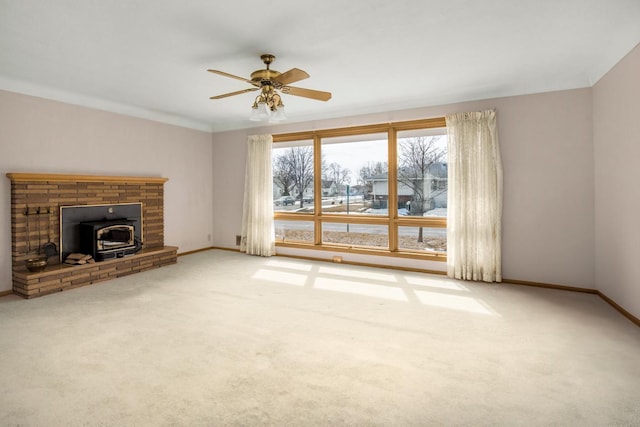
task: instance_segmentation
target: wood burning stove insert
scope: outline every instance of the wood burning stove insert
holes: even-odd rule
[[[95,260],[99,261],[116,258],[120,258],[137,252],[141,247],[135,236],[135,221],[123,218],[119,219],[85,222],[80,223],[80,249],[82,253],[91,255]]]
[[[60,245],[61,263],[70,253],[81,253],[92,256],[96,261],[118,258],[136,253],[141,249],[143,240],[142,231],[142,203],[132,203],[65,206],[61,207],[61,240]]]

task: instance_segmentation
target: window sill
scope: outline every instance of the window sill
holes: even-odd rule
[[[446,254],[431,252],[426,253],[406,251],[398,252],[381,249],[361,247],[357,247],[346,245],[316,245],[308,243],[296,242],[276,242],[276,247],[280,247],[315,250],[350,253],[368,255],[413,259],[433,261],[446,262],[447,258]]]

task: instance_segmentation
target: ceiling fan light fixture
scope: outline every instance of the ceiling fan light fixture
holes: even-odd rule
[[[286,113],[285,115],[284,105],[281,103],[279,107],[273,112],[272,116],[269,121],[272,122],[280,122],[286,120],[287,118]]]
[[[271,85],[264,85],[262,88],[262,93],[256,97],[252,106],[252,110],[249,119],[252,121],[269,121],[270,123],[283,121],[287,118],[284,112],[284,106],[281,97]]]
[[[270,69],[270,65],[275,59],[275,55],[265,54],[260,57],[267,68],[254,71],[248,79],[217,70],[209,69],[209,72],[249,83],[254,87],[211,97],[209,99],[220,99],[249,92],[260,91],[260,95],[255,98],[249,120],[254,121],[262,121],[277,122],[286,120],[286,116],[280,93],[278,91],[288,94],[327,102],[331,97],[331,93],[289,86],[290,84],[310,77],[305,71],[293,68],[283,73]]]
[[[249,120],[256,121],[261,121],[268,120],[271,115],[270,109],[264,99],[260,95],[254,103],[254,107],[252,107],[252,112]]]
[[[259,116],[257,105],[254,108],[253,106],[249,119],[251,121],[260,121],[261,119]]]

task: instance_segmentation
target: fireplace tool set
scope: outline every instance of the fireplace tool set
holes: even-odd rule
[[[37,254],[37,257],[27,258],[26,263],[27,269],[32,272],[36,272],[44,270],[48,263],[48,259],[58,253],[56,244],[51,240],[51,211],[50,207],[43,208],[39,207],[31,208],[27,206],[24,214],[26,217],[26,243],[27,247],[26,251],[27,255],[31,254],[33,250],[31,238],[33,223],[31,217],[35,216],[37,233],[38,238],[35,250]],[[46,215],[46,232],[42,226],[42,216]],[[46,242],[42,245],[42,234],[44,230],[46,234]]]

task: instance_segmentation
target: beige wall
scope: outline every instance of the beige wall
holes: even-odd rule
[[[165,241],[167,245],[179,246],[180,253],[210,246],[207,235],[212,233],[212,182],[211,162],[212,154],[211,133],[183,128],[8,92],[0,90],[0,292],[11,288],[10,181],[4,176],[8,172],[34,172],[153,176],[170,178],[165,185]]]
[[[640,316],[640,264],[635,257],[640,251],[640,229],[638,218],[640,210],[640,169],[636,164],[640,156],[640,121],[635,117],[640,108],[640,47],[636,47],[592,88],[510,97],[449,105],[276,126],[214,134],[207,133],[8,92],[0,91],[0,172],[35,172],[167,176],[165,210],[165,241],[170,245],[179,245],[181,252],[212,246],[235,248],[235,234],[240,234],[246,141],[248,134],[288,132],[437,117],[453,112],[497,108],[504,171],[503,273],[508,278],[599,289],[636,316]],[[10,217],[10,182],[5,177],[0,187],[0,292],[11,288]],[[377,259],[340,254],[346,259],[444,271],[443,263],[385,258]],[[324,251],[312,251],[311,256],[332,256]],[[281,253],[302,254],[292,249],[280,249]]]
[[[634,315],[640,318],[640,112],[640,44],[624,58],[593,87],[595,166],[596,280],[598,289]]]
[[[296,124],[291,124],[239,131],[214,134],[214,245],[235,248],[235,235],[240,234],[245,155],[247,134],[279,133],[435,117],[454,112],[496,108],[504,171],[503,273],[506,278],[591,288],[595,288],[594,217],[592,115],[591,88],[487,100],[459,104]],[[385,258],[385,264],[444,270],[443,263]],[[363,262],[362,256],[341,255],[346,259]],[[329,252],[314,251],[313,256],[332,256]],[[279,249],[280,253],[304,254],[304,252]],[[370,262],[381,263],[378,258]]]

